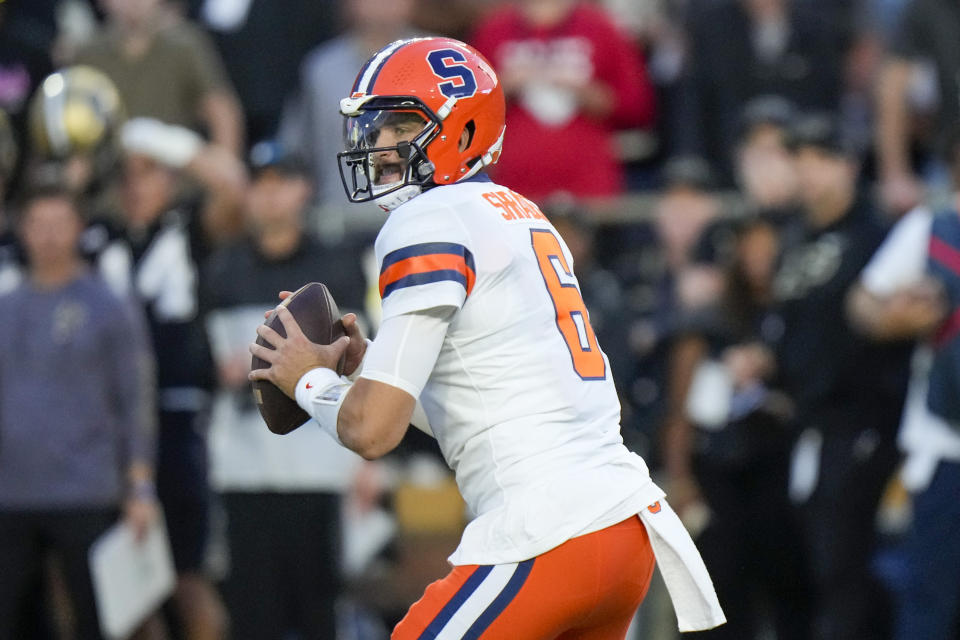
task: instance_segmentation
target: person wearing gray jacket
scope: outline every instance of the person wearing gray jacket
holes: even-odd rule
[[[157,516],[153,471],[155,426],[153,365],[143,317],[131,303],[115,296],[101,279],[90,272],[77,247],[84,220],[72,198],[64,191],[53,189],[36,192],[25,200],[18,225],[28,263],[26,277],[16,289],[0,298],[0,457],[0,640],[18,637],[17,615],[35,593],[31,588],[47,553],[53,551],[60,561],[76,621],[76,636],[85,639],[101,637],[87,554],[93,542],[116,521],[119,512],[139,537]]]

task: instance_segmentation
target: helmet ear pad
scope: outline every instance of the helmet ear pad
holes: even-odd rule
[[[476,127],[474,120],[470,120],[466,124],[460,138],[459,148],[462,154],[463,153],[467,152],[472,144],[475,137]]]
[[[503,133],[504,104],[502,98],[498,101],[493,100],[474,103],[467,101],[458,102],[453,108],[450,117],[446,118],[439,134],[426,148],[428,156],[437,169],[433,181],[438,184],[449,184],[457,181],[470,171],[495,144]],[[466,121],[458,131],[447,131],[448,123]],[[468,137],[466,146],[461,149],[461,139],[465,132]],[[456,112],[461,109],[467,110],[460,113]],[[452,134],[456,136],[451,144]]]
[[[462,158],[466,158],[466,165],[471,166],[479,159],[480,153],[471,153],[471,146],[475,138],[476,127],[474,121],[470,119],[460,132],[457,147],[458,155]]]

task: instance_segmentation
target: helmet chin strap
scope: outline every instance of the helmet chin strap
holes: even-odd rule
[[[414,198],[422,192],[422,187],[418,185],[407,185],[401,188],[382,195],[376,195],[377,193],[391,189],[393,185],[374,185],[371,190],[374,195],[374,200],[379,207],[388,213],[404,203]]]
[[[386,185],[373,185],[371,191],[374,196],[374,200],[381,209],[388,212],[393,210],[423,192],[422,185],[410,184],[393,191],[393,184]],[[428,179],[434,172],[434,165],[421,155],[423,161],[417,164],[415,171],[419,179],[424,180]],[[397,145],[397,153],[409,163],[413,155],[414,145],[408,142],[402,142]],[[404,171],[408,174],[412,169],[408,166]],[[382,195],[377,194],[385,191],[391,191]]]

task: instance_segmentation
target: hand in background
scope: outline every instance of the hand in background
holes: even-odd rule
[[[931,334],[943,321],[948,311],[942,287],[938,281],[926,279],[896,292],[889,299],[887,308],[890,331],[897,335],[907,335],[922,336]]]
[[[774,374],[775,365],[774,356],[767,347],[758,343],[749,343],[728,348],[723,355],[723,360],[731,375],[736,389],[742,389],[760,382]]]
[[[898,217],[911,209],[921,202],[923,197],[923,185],[913,176],[907,173],[899,173],[884,177],[880,182],[879,186],[881,199],[887,209],[894,217]]]
[[[155,496],[139,495],[133,495],[124,502],[123,522],[133,531],[135,539],[139,542],[143,541],[150,526],[155,522],[159,515],[159,505]]]

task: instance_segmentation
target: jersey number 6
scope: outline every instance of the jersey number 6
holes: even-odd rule
[[[575,372],[584,380],[599,380],[605,378],[605,361],[588,318],[588,314],[575,278],[565,258],[558,239],[551,230],[539,229],[531,229],[532,246],[547,289],[556,311],[556,324],[570,352]]]

